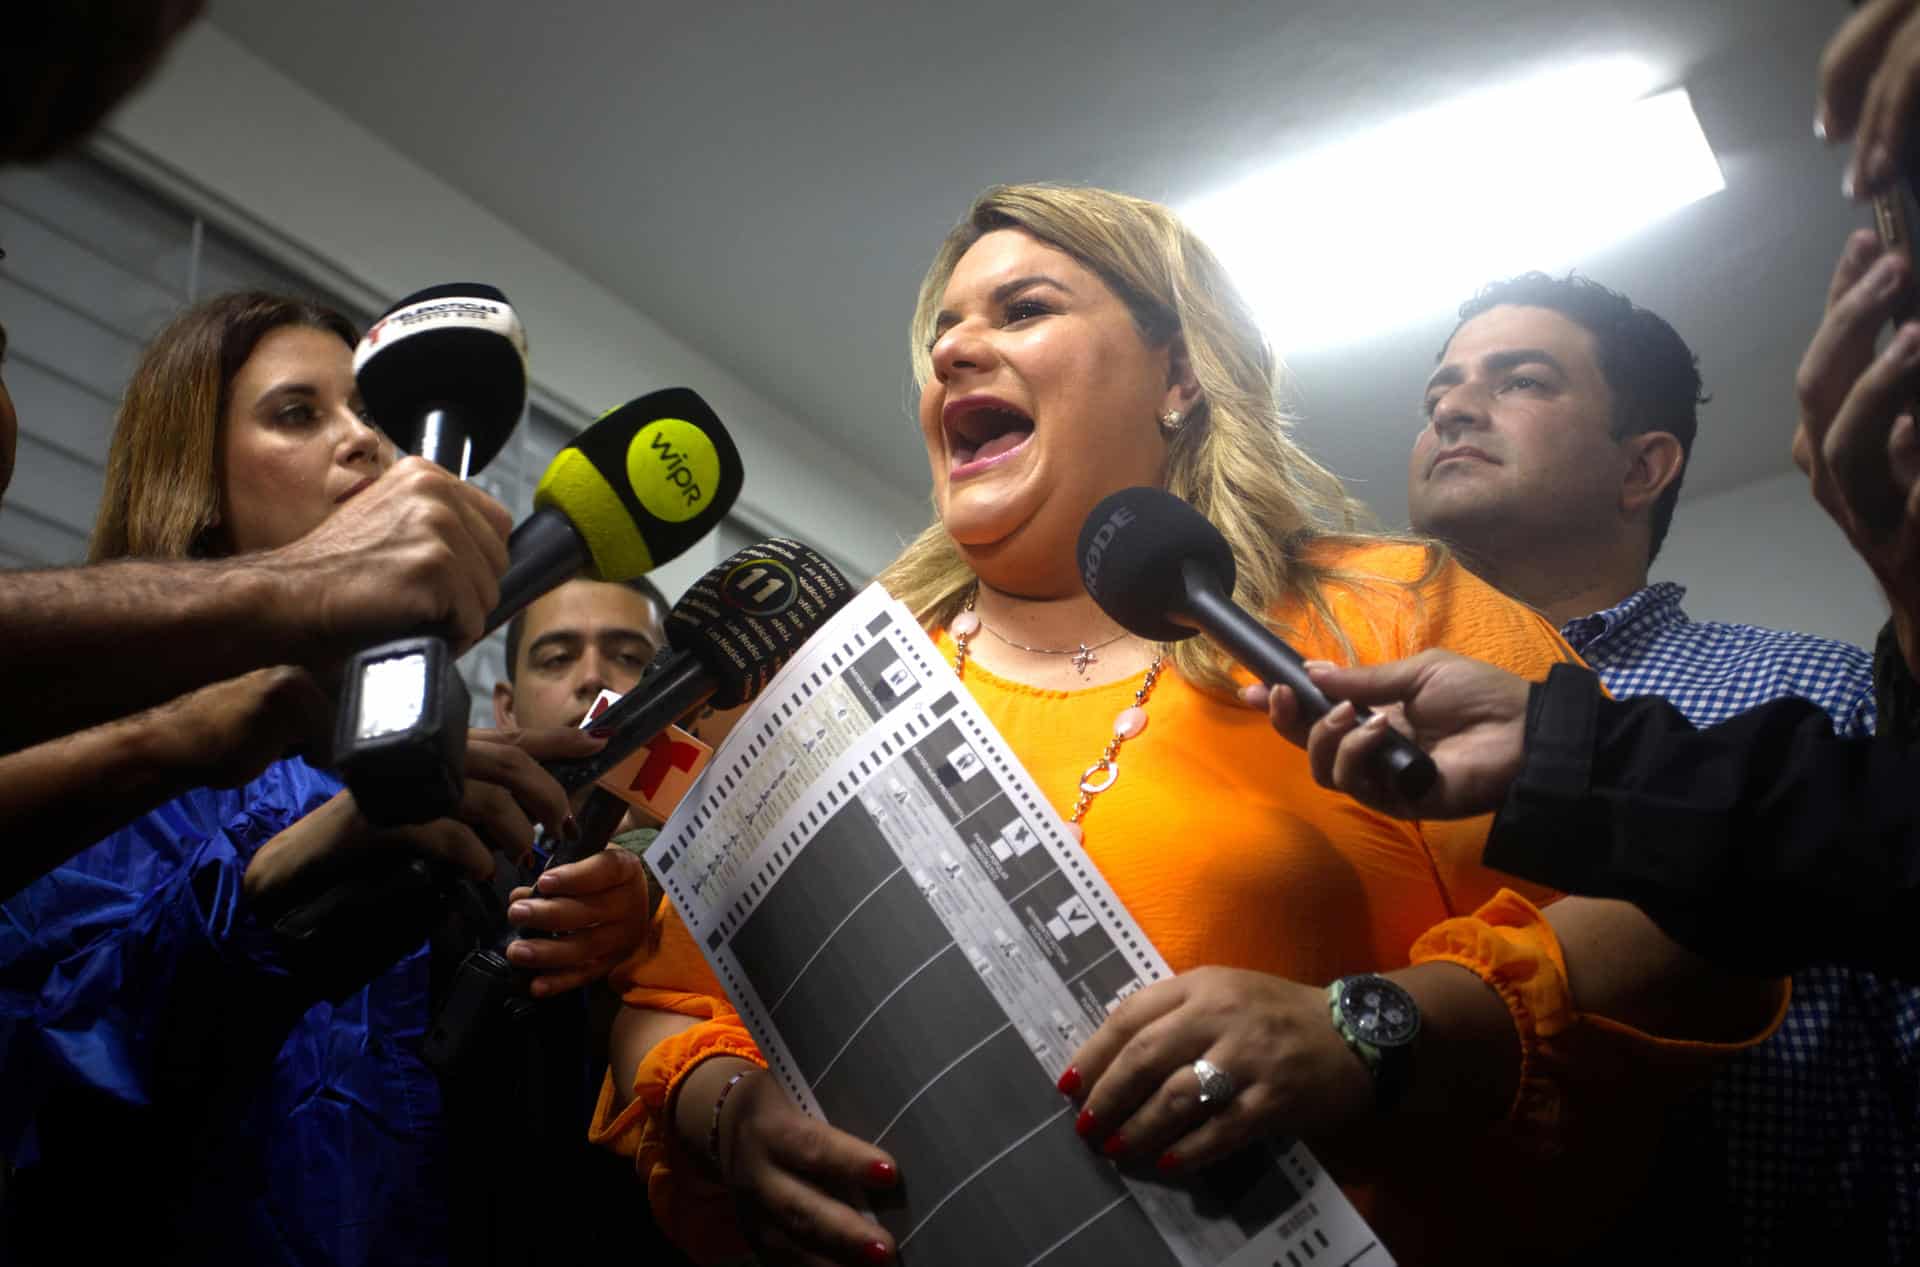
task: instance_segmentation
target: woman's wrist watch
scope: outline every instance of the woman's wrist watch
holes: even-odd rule
[[[1327,989],[1330,1017],[1335,1029],[1365,1065],[1374,1083],[1377,1108],[1387,1111],[1397,1106],[1411,1084],[1413,1045],[1421,1026],[1420,1012],[1412,996],[1395,982],[1376,974],[1360,974],[1336,979]]]

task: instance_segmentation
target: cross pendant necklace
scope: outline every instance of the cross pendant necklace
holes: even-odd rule
[[[1081,677],[1085,677],[1089,667],[1100,659],[1096,652],[1129,636],[1125,630],[1102,642],[1090,645],[1083,642],[1076,643],[1077,649],[1070,650],[1035,647],[1013,640],[985,625],[974,611],[974,598],[970,597],[965,611],[969,637],[976,626],[1005,645],[1033,654],[1051,656],[1067,656],[1072,667]]]

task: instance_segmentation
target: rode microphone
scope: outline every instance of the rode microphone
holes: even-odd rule
[[[354,353],[354,371],[361,394],[379,427],[409,452],[426,457],[464,479],[485,467],[504,445],[525,409],[527,394],[526,342],[519,318],[498,289],[476,282],[429,287],[400,300],[367,330]],[[367,820],[382,826],[431,821],[449,814],[461,797],[470,699],[444,636],[428,633],[386,643],[359,653],[348,663],[333,742],[335,764]]]
[[[603,415],[556,454],[535,489],[535,512],[514,529],[509,541],[510,564],[500,583],[500,602],[486,620],[489,631],[498,627],[534,600],[578,573],[598,581],[623,581],[637,577],[674,558],[712,531],[733,506],[743,483],[743,464],[729,433],[705,401],[689,388],[672,388],[645,395]]]
[[[527,341],[519,318],[499,289],[480,283],[455,283],[426,288],[400,300],[364,333],[354,355],[354,374],[363,399],[381,428],[406,451],[428,458],[464,479],[481,470],[499,453],[524,412],[527,398]]]
[[[1216,527],[1185,501],[1158,488],[1134,487],[1109,495],[1092,510],[1079,536],[1076,559],[1085,588],[1108,615],[1134,635],[1156,641],[1178,641],[1203,632],[1267,684],[1291,688],[1307,720],[1318,720],[1333,704],[1311,680],[1297,651],[1230,599],[1238,571],[1230,547]],[[1399,732],[1392,729],[1377,753],[1397,794],[1406,802],[1418,801],[1438,775],[1431,758]],[[1364,720],[1371,711],[1355,704],[1356,714]]]
[[[794,653],[853,596],[853,588],[835,566],[803,543],[776,538],[745,548],[714,567],[690,588],[667,616],[666,629],[670,650],[656,658],[638,684],[594,722],[593,731],[610,735],[603,749],[589,757],[548,762],[544,767],[571,793],[615,770],[636,748],[655,739],[672,723],[705,702],[727,710],[755,697]],[[590,843],[584,831],[579,845],[554,856],[553,866],[595,852],[606,842]]]

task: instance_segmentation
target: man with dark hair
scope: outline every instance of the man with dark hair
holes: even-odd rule
[[[1617,293],[1582,278],[1552,279],[1536,272],[1490,286],[1465,305],[1425,390],[1426,425],[1413,448],[1408,482],[1411,526],[1446,540],[1474,572],[1552,619],[1615,697],[1661,695],[1697,726],[1707,726],[1780,696],[1803,697],[1823,709],[1842,735],[1871,735],[1876,717],[1871,658],[1858,647],[1785,631],[1687,618],[1681,585],[1648,582],[1648,569],[1667,533],[1703,398],[1695,356],[1669,323]],[[1843,1225],[1901,1261],[1912,1247],[1920,1185],[1920,1142],[1910,1128],[1914,1060],[1920,1055],[1920,992],[1863,972],[1824,964],[1796,976],[1792,1003],[1777,1035],[1724,1065],[1707,1093],[1675,1114],[1661,1162],[1691,1225],[1730,1259],[1767,1260],[1789,1245],[1805,1249]]]
[[[1484,537],[1505,537],[1522,523],[1552,530],[1545,549],[1577,560],[1581,577],[1593,575],[1593,543],[1607,538],[1609,570],[1643,571],[1657,555],[1669,528],[1697,428],[1696,406],[1705,402],[1695,356],[1669,323],[1621,295],[1584,278],[1531,273],[1490,285],[1460,308],[1460,319],[1427,386],[1424,412],[1430,424],[1415,446],[1410,495],[1414,515],[1471,557]],[[1496,407],[1516,421],[1498,429],[1497,454],[1476,441]],[[1593,510],[1588,523],[1573,523],[1560,499],[1569,493]],[[1596,479],[1595,466],[1619,473],[1618,491]],[[1509,551],[1481,549],[1496,570]],[[1518,566],[1549,564],[1535,551]],[[1475,375],[1474,355],[1493,358]]]
[[[603,688],[623,693],[631,688],[653,656],[666,647],[664,620],[670,605],[651,581],[643,577],[624,583],[606,583],[583,579],[573,579],[541,597],[512,619],[506,633],[506,679],[494,687],[494,711],[497,725],[529,727],[578,725]]]

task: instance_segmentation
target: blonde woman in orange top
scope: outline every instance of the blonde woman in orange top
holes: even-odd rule
[[[1116,1010],[1060,1079],[1089,1146],[1178,1173],[1267,1133],[1315,1140],[1402,1262],[1540,1258],[1579,1237],[1570,1208],[1603,1218],[1627,1193],[1661,1089],[1728,1040],[1757,1041],[1782,1002],[1778,986],[1728,988],[1624,905],[1568,900],[1491,874],[1478,861],[1486,823],[1399,823],[1314,784],[1305,757],[1237,699],[1234,667],[1204,639],[1158,646],[1122,632],[1083,590],[1073,548],[1089,509],[1115,489],[1158,484],[1189,500],[1225,534],[1238,560],[1237,602],[1263,613],[1308,656],[1368,663],[1444,646],[1536,679],[1570,652],[1541,616],[1499,595],[1428,544],[1356,533],[1364,510],[1293,442],[1276,400],[1276,364],[1216,259],[1163,206],[1095,189],[1027,186],[988,189],[943,244],[920,291],[913,351],[937,520],[880,579],[920,617],[1177,976],[1141,991]],[[781,1092],[677,917],[667,908],[659,953],[632,967],[594,1137],[633,1154],[667,1234],[707,1262],[752,1249],[765,1261],[879,1263],[896,1253],[891,1237],[843,1198],[903,1179],[885,1151],[803,1115]],[[1337,1027],[1328,983],[1366,974],[1365,990],[1419,1013],[1418,1038],[1372,1058]],[[1607,1157],[1611,1178],[1597,1182],[1584,1156]],[[1577,1140],[1582,1158],[1553,1163]]]

